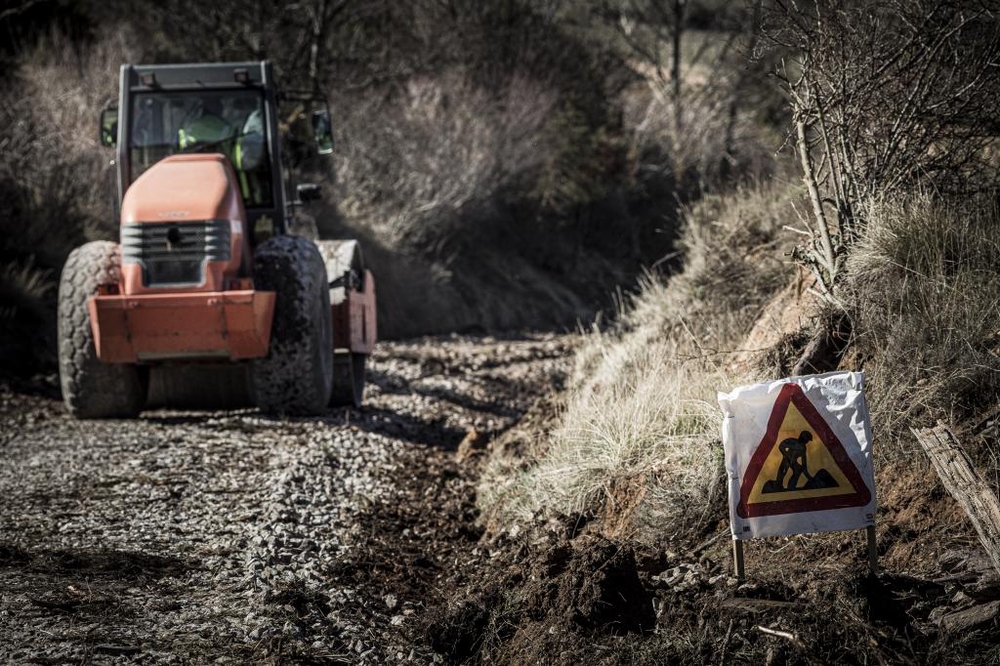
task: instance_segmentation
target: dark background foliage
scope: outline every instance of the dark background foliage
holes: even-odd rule
[[[301,217],[298,233],[360,238],[379,279],[381,331],[391,337],[456,330],[571,327],[609,304],[616,287],[628,284],[672,250],[678,209],[693,196],[769,172],[775,135],[756,119],[768,104],[743,81],[763,70],[746,65],[748,9],[723,3],[689,3],[684,17],[664,17],[666,29],[682,28],[689,65],[708,72],[703,83],[685,88],[683,102],[668,80],[648,75],[664,65],[639,45],[661,38],[652,16],[639,16],[638,29],[625,40],[620,25],[636,2],[424,0],[402,3],[383,0],[219,1],[195,7],[180,0],[154,2],[73,0],[21,0],[0,11],[0,146],[0,357],[4,371],[33,372],[52,368],[56,282],[68,251],[87,240],[116,237],[110,156],[96,144],[97,114],[117,96],[117,67],[126,61],[151,63],[271,59],[284,87],[327,92],[336,121],[337,151],[332,161],[299,164],[295,177],[324,183],[325,200]],[[705,44],[734,44],[705,57]]]

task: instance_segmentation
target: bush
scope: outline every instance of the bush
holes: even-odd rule
[[[782,56],[782,66],[777,73],[791,105],[795,143],[812,201],[811,239],[796,252],[799,259],[813,271],[827,294],[834,295],[851,247],[864,234],[866,201],[888,194],[905,196],[926,186],[958,196],[993,190],[1000,186],[996,144],[998,130],[994,100],[1000,92],[1000,68],[995,67],[1000,41],[995,7],[977,0],[891,0],[872,2],[856,1],[839,3],[774,3],[763,26],[773,46]]]
[[[977,197],[956,201],[918,194],[871,200],[866,206],[867,228],[850,257],[844,291],[845,306],[852,322],[854,348],[869,378],[869,396],[876,440],[883,443],[878,449],[891,459],[910,451],[909,427],[931,424],[936,417],[957,421],[997,405],[1000,382],[1000,247],[1000,216],[995,198]]]
[[[511,77],[500,90],[488,91],[477,87],[466,73],[457,70],[433,77],[410,79],[401,93],[388,101],[374,96],[337,99],[339,149],[336,162],[337,202],[342,215],[363,220],[389,244],[403,251],[425,250],[460,233],[482,234],[482,229],[468,228],[491,221],[481,208],[499,204],[501,193],[527,189],[522,181],[537,173],[549,155],[539,138],[559,99],[543,81],[519,75]]]

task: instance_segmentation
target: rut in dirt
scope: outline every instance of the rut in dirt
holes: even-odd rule
[[[515,424],[536,399],[562,385],[572,344],[571,338],[546,335],[504,339],[454,336],[380,345],[371,363],[366,406],[360,410],[333,410],[321,418],[277,420],[254,410],[220,412],[152,411],[135,420],[83,422],[69,418],[57,400],[0,387],[0,497],[0,660],[17,663],[243,661],[353,663],[433,660],[432,651],[417,629],[425,609],[447,598],[441,583],[467,562],[479,538],[474,507],[475,470],[456,461],[455,450],[461,441],[481,444]]]

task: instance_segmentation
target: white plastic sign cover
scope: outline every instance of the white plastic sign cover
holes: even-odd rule
[[[729,393],[717,394],[724,416],[722,431],[729,485],[730,514],[734,539],[856,529],[873,525],[876,503],[871,453],[871,432],[868,408],[864,395],[864,374],[856,372],[838,372],[798,377],[736,388]]]

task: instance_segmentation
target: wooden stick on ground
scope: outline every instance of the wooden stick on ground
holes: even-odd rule
[[[755,629],[764,634],[787,640],[792,643],[795,647],[804,652],[808,652],[806,645],[801,641],[797,635],[791,632],[781,630],[777,630],[759,625]]]
[[[1000,501],[989,486],[976,471],[970,459],[948,427],[940,422],[935,428],[929,428],[918,431],[911,429],[931,461],[945,488],[960,505],[969,517],[975,528],[984,547],[996,568],[1000,572]]]

